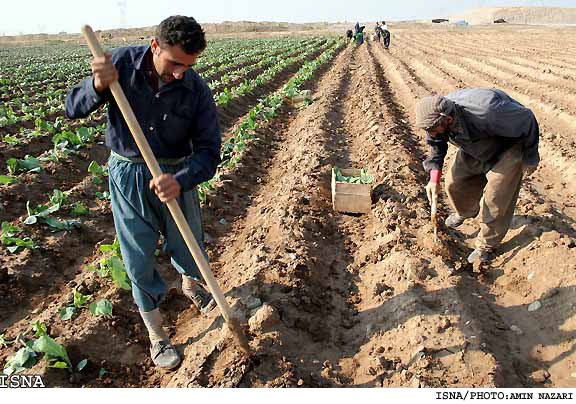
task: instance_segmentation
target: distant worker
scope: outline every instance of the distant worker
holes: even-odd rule
[[[358,32],[355,36],[356,43],[359,45],[362,45],[364,42],[364,34],[361,30],[361,32]]]
[[[349,41],[350,41],[354,38],[353,31],[349,29],[349,30],[346,31],[346,36]]]
[[[221,138],[217,112],[212,93],[204,80],[191,68],[207,45],[202,27],[192,17],[172,16],[162,21],[150,45],[119,48],[104,57],[94,58],[91,64],[92,75],[71,90],[66,99],[66,116],[71,119],[86,117],[104,104],[108,103],[108,119],[106,144],[112,151],[108,161],[111,203],[116,232],[127,273],[132,283],[132,293],[150,338],[152,360],[158,368],[175,368],[181,360],[164,329],[159,306],[166,293],[166,286],[154,264],[156,247],[162,234],[165,251],[171,255],[171,263],[182,276],[182,290],[204,315],[215,306],[212,296],[197,282],[201,276],[194,260],[167,209],[166,202],[177,199],[196,239],[204,254],[202,219],[196,186],[213,177],[220,162]],[[116,80],[120,83],[148,140],[164,174],[153,179],[108,86]]]
[[[380,26],[381,35],[383,39],[385,49],[389,49],[391,36],[390,33],[389,29],[385,21],[382,21],[382,22]]]
[[[379,22],[376,22],[375,32],[376,38],[376,39],[379,43],[381,41],[382,33],[381,27]]]
[[[361,25],[357,22],[355,25],[354,30],[354,37],[358,45],[362,45],[364,42],[364,32],[365,26],[359,26]]]
[[[502,241],[510,227],[523,177],[531,175],[536,169],[540,160],[538,149],[539,137],[539,125],[532,111],[498,89],[473,88],[461,90],[444,96],[433,96],[422,99],[416,106],[416,126],[427,131],[427,142],[431,148],[431,154],[424,162],[424,168],[430,172],[430,180],[426,187],[428,199],[438,192],[438,185],[449,141],[459,149],[449,165],[445,183],[448,200],[453,212],[445,221],[446,227],[457,228],[467,219],[479,216],[481,227],[475,242],[475,248],[468,258],[469,262],[490,260],[495,249]]]

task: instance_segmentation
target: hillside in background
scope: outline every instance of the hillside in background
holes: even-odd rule
[[[485,8],[472,10],[468,12],[450,17],[451,20],[465,20],[471,24],[484,24],[493,23],[495,20],[502,19],[509,23],[518,24],[527,24],[542,25],[546,24],[569,25],[576,24],[576,8],[559,8],[537,7],[514,7],[510,8]]]

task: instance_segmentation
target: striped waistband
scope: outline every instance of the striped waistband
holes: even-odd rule
[[[139,164],[145,164],[145,160],[140,157],[126,157],[119,154],[111,150],[111,156],[112,156],[119,160]],[[157,160],[158,164],[163,165],[178,165],[184,162],[186,158],[182,157],[180,158],[172,158],[174,159],[166,158],[158,158]]]

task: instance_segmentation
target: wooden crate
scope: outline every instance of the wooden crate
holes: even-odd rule
[[[371,184],[356,184],[336,182],[336,176],[334,170],[332,170],[332,195],[333,209],[338,212],[357,213],[368,213],[371,209]],[[341,169],[342,176],[360,176],[361,170],[359,169]]]
[[[312,100],[311,95],[311,91],[309,90],[303,90],[298,93],[292,97],[287,97],[287,100],[288,104],[293,106],[298,107],[306,105],[307,102]]]

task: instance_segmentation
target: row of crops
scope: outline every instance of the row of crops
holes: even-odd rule
[[[116,316],[115,302],[127,297],[125,292],[131,288],[109,218],[110,214],[106,160],[108,152],[103,144],[104,109],[83,120],[68,121],[63,117],[64,98],[69,88],[89,74],[89,51],[83,46],[54,46],[0,50],[0,202],[5,208],[1,214],[0,263],[11,263],[8,275],[9,290],[0,289],[9,313],[19,305],[25,307],[27,316],[16,315],[0,317],[0,360],[4,360],[4,373],[24,372],[37,365],[68,370],[72,374],[83,371],[92,359],[87,351],[84,356],[70,355],[65,346],[76,338],[71,323],[80,322],[97,326]],[[230,133],[223,133],[222,164],[215,179],[200,186],[201,201],[218,196],[219,176],[235,169],[249,143],[257,140],[256,130],[275,118],[286,101],[297,94],[345,44],[339,39],[317,38],[286,38],[270,40],[225,40],[211,44],[195,68],[207,81],[221,110],[241,100],[248,105],[248,112],[236,118],[236,123]],[[54,279],[44,266],[47,255],[53,267],[65,262],[73,269],[69,274],[59,274],[56,281],[68,285],[85,285],[88,279],[98,287],[72,287],[70,294],[52,294],[49,303],[28,298],[26,273],[30,268],[39,278]],[[102,240],[86,247],[89,252],[79,257],[64,257],[62,252],[78,244],[80,240]],[[54,285],[41,283],[39,293],[50,295]],[[55,325],[60,331],[57,337],[49,332]],[[96,370],[100,378],[108,371],[102,367]]]

